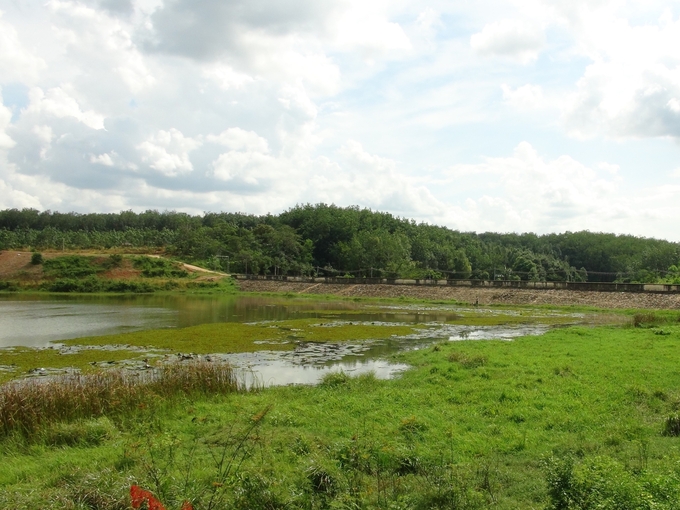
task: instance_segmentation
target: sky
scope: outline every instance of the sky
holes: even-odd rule
[[[354,205],[464,231],[525,232],[545,233],[585,230],[680,240],[680,3],[676,0],[129,0],[0,0],[0,209],[23,208],[81,213],[157,209],[201,214],[210,210],[273,215],[300,204]]]

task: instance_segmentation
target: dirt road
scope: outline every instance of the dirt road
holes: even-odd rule
[[[473,288],[437,286],[395,285],[375,284],[377,285],[318,284],[253,280],[240,280],[236,283],[243,291],[258,292],[271,292],[309,294],[330,294],[344,297],[409,298],[435,300],[453,300],[472,304],[476,302],[483,305],[496,304],[541,305],[575,305],[622,309],[680,309],[680,295],[672,294],[605,292],[557,290],[541,290]]]

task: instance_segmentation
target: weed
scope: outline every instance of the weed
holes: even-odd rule
[[[347,385],[350,381],[350,377],[343,371],[338,372],[334,371],[328,373],[324,375],[319,385],[321,387],[333,388]]]
[[[463,368],[470,369],[481,367],[486,365],[487,361],[486,357],[482,356],[472,356],[464,353],[458,352],[452,352],[448,357],[449,362],[456,362],[460,364]]]
[[[672,437],[676,437],[680,436],[680,414],[676,413],[667,417],[664,424],[662,435]]]
[[[637,328],[642,327],[648,327],[659,323],[660,319],[655,313],[651,312],[647,312],[643,313],[637,313],[633,316],[632,321],[632,325]]]
[[[399,430],[406,438],[411,439],[416,438],[420,438],[424,432],[428,429],[427,425],[418,420],[414,415],[408,418],[402,419],[399,426]]]

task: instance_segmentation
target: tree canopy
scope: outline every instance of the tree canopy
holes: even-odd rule
[[[177,256],[221,266],[235,272],[258,274],[297,275],[319,274],[385,277],[511,279],[542,281],[564,281],[674,282],[680,279],[680,244],[663,240],[585,231],[540,235],[532,234],[462,232],[366,209],[322,204],[303,204],[276,215],[259,216],[234,212],[207,213],[195,216],[175,211],[158,211],[80,214],[24,209],[0,210],[0,249],[77,249],[127,247],[160,247]]]

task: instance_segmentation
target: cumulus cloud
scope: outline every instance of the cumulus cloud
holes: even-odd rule
[[[193,171],[193,166],[188,154],[200,146],[201,142],[190,137],[185,137],[178,129],[172,128],[168,131],[162,130],[159,131],[137,147],[142,156],[142,160],[148,163],[149,167],[168,177],[172,177]]]
[[[208,141],[223,145],[233,150],[245,150],[254,152],[265,153],[269,151],[268,142],[253,131],[247,131],[237,127],[228,129],[217,135],[209,135],[207,138]]]
[[[563,108],[563,119],[567,128],[573,136],[585,138],[603,134],[617,138],[630,137],[652,137],[665,136],[680,137],[680,24],[680,20],[674,20],[672,15],[666,16],[656,24],[633,25],[618,12],[608,12],[608,17],[596,12],[582,23],[579,33],[579,51],[592,59]]]
[[[74,1],[50,0],[46,5],[53,13],[55,22],[53,29],[70,55],[80,61],[89,63],[100,77],[107,76],[120,79],[131,91],[136,93],[149,87],[155,83],[155,78],[147,67],[145,60],[132,39],[133,26],[122,21],[109,13],[103,12]],[[108,9],[114,12],[128,11],[125,2],[104,2]],[[113,3],[118,3],[121,10],[112,9]]]
[[[6,130],[10,124],[12,115],[10,110],[2,104],[2,99],[0,96],[0,150],[5,149],[9,149],[15,146],[16,142],[7,134]]]
[[[349,140],[337,150],[338,162],[327,160],[315,163],[319,171],[311,179],[310,193],[330,203],[349,205],[359,203],[365,206],[380,210],[389,210],[405,216],[421,218],[441,214],[447,207],[436,198],[427,187],[400,172],[396,161],[370,153],[356,140]]]
[[[50,89],[45,93],[40,87],[35,87],[29,91],[30,104],[26,112],[28,114],[46,114],[61,118],[70,117],[75,119],[92,129],[100,130],[104,128],[104,116],[92,110],[82,110],[76,99],[71,96],[60,87]]]
[[[494,223],[496,231],[502,224],[501,229],[515,231],[536,231],[543,232],[594,228],[594,223],[604,223],[621,215],[630,216],[630,210],[617,200],[618,180],[610,174],[603,175],[568,156],[562,156],[549,162],[539,155],[531,144],[522,141],[515,149],[512,156],[503,158],[487,158],[484,163],[476,165],[457,165],[452,168],[451,175],[454,179],[475,178],[487,183],[485,194],[478,199],[469,201],[466,208],[473,214],[472,223]]]
[[[470,39],[470,45],[475,52],[483,56],[495,56],[511,58],[525,64],[535,60],[545,44],[545,37],[542,27],[520,20],[509,19],[487,24],[480,32],[472,35]]]
[[[112,156],[115,156],[115,152],[112,152],[112,154],[108,154],[106,153],[98,155],[97,156],[93,155],[90,158],[90,162],[98,164],[105,166],[112,167],[114,166],[114,162]]]
[[[623,2],[616,0],[534,0],[518,2],[417,3],[380,0],[231,0],[25,0],[21,6],[6,2],[0,22],[0,84],[4,101],[0,106],[0,205],[82,210],[167,208],[196,212],[221,208],[257,213],[276,212],[300,202],[354,204],[470,230],[556,230],[581,228],[659,233],[677,237],[672,228],[652,230],[678,214],[678,186],[668,174],[673,153],[669,141],[644,142],[653,137],[678,138],[680,111],[680,23],[669,6],[666,0]],[[658,188],[641,187],[632,155],[646,161],[645,172],[654,173]],[[637,138],[640,145],[582,142],[586,137]],[[541,155],[557,147],[568,147],[570,156]],[[534,116],[516,114],[539,109]]]
[[[46,62],[41,58],[35,55],[26,48],[21,42],[17,31],[14,26],[2,19],[3,12],[0,10],[0,83],[6,82],[18,81],[32,83],[37,79],[41,71],[46,68]]]

